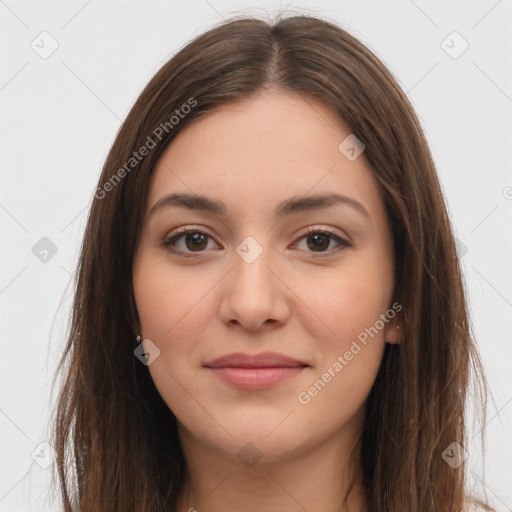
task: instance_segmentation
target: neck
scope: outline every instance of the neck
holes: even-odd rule
[[[366,512],[365,494],[361,476],[355,476],[350,459],[350,447],[354,447],[354,439],[348,443],[347,434],[341,431],[334,434],[312,449],[294,456],[273,460],[263,457],[250,467],[241,463],[236,456],[232,457],[206,446],[180,424],[180,436],[187,464],[185,484],[178,500],[177,512],[224,512],[228,510],[283,512],[302,510],[310,512]]]

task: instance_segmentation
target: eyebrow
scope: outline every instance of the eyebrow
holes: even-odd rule
[[[338,204],[347,205],[365,217],[370,219],[370,215],[364,206],[354,199],[345,195],[334,193],[333,193],[306,196],[298,196],[292,197],[280,203],[275,210],[275,217],[283,216],[331,207]],[[203,195],[184,193],[173,193],[162,197],[154,204],[149,213],[150,216],[165,208],[176,207],[181,207],[193,210],[208,212],[221,216],[227,216],[227,209],[224,203]]]

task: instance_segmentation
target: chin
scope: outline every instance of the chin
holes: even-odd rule
[[[297,437],[297,428],[292,429],[286,428],[278,429],[272,432],[272,428],[269,429],[267,423],[262,425],[255,422],[251,428],[237,427],[232,423],[229,431],[233,437],[222,434],[213,438],[209,436],[206,442],[216,450],[223,450],[227,456],[243,463],[244,459],[256,460],[260,464],[270,463],[291,458],[306,450],[309,443],[302,430]]]

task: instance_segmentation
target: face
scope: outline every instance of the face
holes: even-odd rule
[[[366,398],[375,379],[386,342],[396,342],[394,318],[401,306],[391,304],[394,281],[391,231],[378,186],[364,160],[364,153],[356,158],[343,142],[351,133],[334,112],[317,100],[278,92],[269,92],[219,108],[185,128],[163,152],[152,174],[142,234],[134,259],[133,275],[134,293],[145,351],[151,354],[148,369],[162,398],[177,417],[181,436],[234,458],[249,441],[256,446],[264,462],[293,456],[315,447],[334,434],[352,438],[361,428]],[[240,358],[214,365],[213,360],[236,352],[252,356],[267,352],[277,353],[273,358],[242,364]],[[181,200],[164,197],[182,193]]]

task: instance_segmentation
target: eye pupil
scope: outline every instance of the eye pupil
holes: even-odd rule
[[[311,237],[314,241],[313,245],[308,244],[309,248],[324,249],[326,249],[329,245],[329,237],[325,234],[321,233],[317,233],[312,235],[311,235],[307,238],[311,239]]]
[[[196,249],[203,249],[207,246],[206,236],[200,233],[195,233],[191,234],[187,234],[185,238],[186,238],[186,242],[187,248],[191,250]],[[193,242],[191,246],[188,243],[192,238]]]

